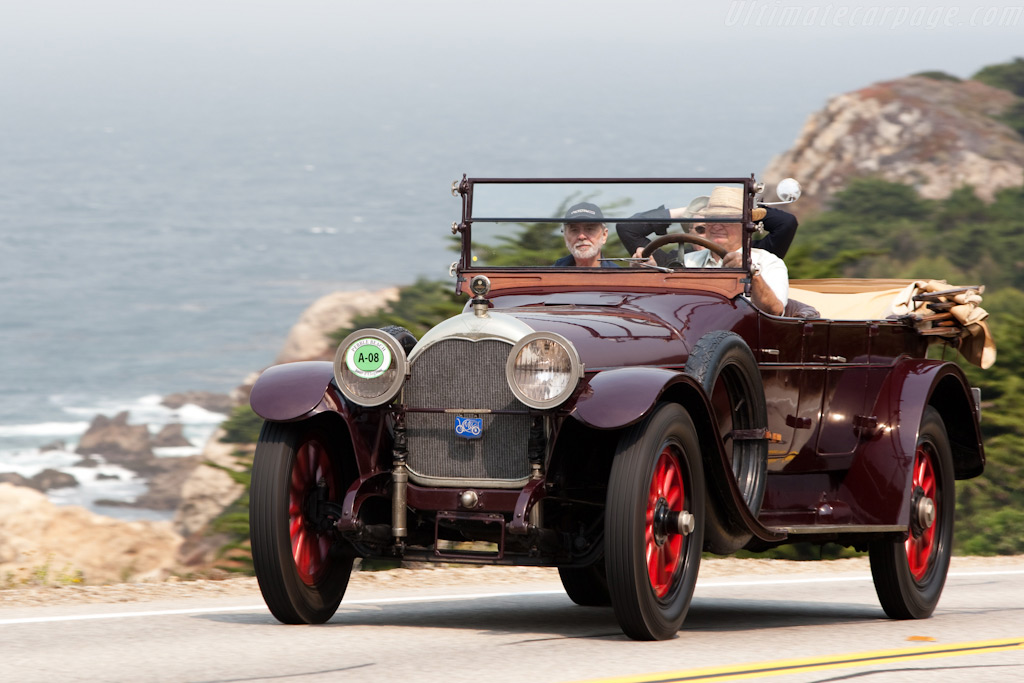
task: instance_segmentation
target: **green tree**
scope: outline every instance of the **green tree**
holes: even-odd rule
[[[1018,57],[1011,62],[987,66],[978,71],[972,78],[991,86],[1007,90],[1020,97],[1024,97],[1024,58]]]
[[[891,182],[879,178],[867,177],[852,180],[846,188],[834,195],[831,206],[832,210],[849,216],[874,221],[890,221],[895,218],[918,219],[926,218],[930,211],[929,202],[921,198],[913,188],[903,184]]]
[[[973,79],[995,87],[1007,90],[1024,99],[1024,58],[1019,57],[1008,63],[986,66],[973,76]],[[1019,100],[1010,105],[998,118],[1022,135],[1024,135],[1024,100]]]

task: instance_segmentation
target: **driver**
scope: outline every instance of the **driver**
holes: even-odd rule
[[[608,232],[601,209],[593,203],[581,202],[570,207],[564,218],[563,233],[566,246],[570,253],[554,262],[554,266],[601,267],[619,267],[618,263],[608,260],[601,260],[601,250],[607,240]]]
[[[688,206],[668,209],[663,206],[655,209],[634,214],[631,218],[647,218],[653,222],[647,223],[616,224],[616,229],[619,239],[629,253],[634,253],[638,247],[646,247],[651,240],[646,237],[651,234],[665,235],[673,219],[697,217],[698,213],[703,210],[710,199],[707,195],[692,200]],[[752,240],[751,247],[769,251],[783,259],[793,241],[798,225],[796,217],[788,212],[772,207],[756,207],[753,212],[754,222],[761,221],[763,228],[768,234],[761,239]],[[655,258],[658,265],[666,266],[671,258],[664,252],[656,252]],[[742,192],[739,188],[731,188],[719,187],[718,190],[731,189]],[[688,229],[685,223],[682,228]]]
[[[714,242],[728,251],[724,258],[720,258],[710,250],[693,251],[683,255],[683,264],[688,267],[713,268],[717,267],[736,268],[742,267],[742,223],[713,222],[717,219],[741,218],[743,205],[743,192],[740,187],[714,187],[705,207],[693,217],[705,217],[707,222],[693,224],[693,232]],[[775,315],[782,315],[788,300],[788,270],[781,258],[764,249],[751,248],[751,297],[755,306],[768,313]],[[644,246],[636,247],[634,257],[641,257]]]

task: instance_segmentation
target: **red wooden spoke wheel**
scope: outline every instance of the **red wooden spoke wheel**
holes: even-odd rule
[[[667,639],[674,636],[685,618],[696,581],[704,538],[705,490],[700,446],[693,422],[685,408],[678,404],[661,403],[643,420],[626,431],[620,439],[610,475],[605,512],[605,564],[608,590],[618,622],[628,636],[641,640]]]
[[[652,588],[657,597],[664,598],[672,586],[676,571],[680,567],[684,537],[676,533],[666,533],[665,526],[669,512],[680,512],[684,511],[685,489],[676,448],[666,444],[660,455],[651,480],[646,519],[646,552],[648,572]]]
[[[930,444],[919,444],[916,450],[912,482],[913,495],[912,500],[912,516],[926,505],[930,504],[931,512],[927,526],[917,517],[912,517],[911,530],[906,542],[906,549],[909,569],[916,582],[925,580],[935,550],[937,527],[935,520],[943,515],[943,511],[937,508],[937,489],[935,460],[936,456]]]
[[[940,414],[929,405],[923,413],[911,469],[908,473],[909,494],[908,507],[910,521],[906,537],[894,537],[870,543],[869,550],[872,577],[881,606],[888,616],[895,619],[925,618],[933,613],[942,592],[947,575],[952,549],[955,497],[952,453],[949,438]]]
[[[325,534],[318,533],[312,521],[306,518],[308,496],[316,496],[318,483],[323,481],[328,490],[328,496],[333,499],[336,494],[334,477],[327,451],[319,441],[310,439],[303,442],[298,449],[292,469],[289,492],[289,533],[293,558],[300,578],[306,585],[315,585],[329,568],[328,554],[332,540]]]
[[[350,546],[335,533],[331,520],[324,515],[324,502],[339,503],[345,491],[341,464],[352,454],[343,441],[330,439],[329,432],[312,423],[266,423],[261,433],[254,458],[250,494],[250,532],[254,569],[265,601],[276,618],[285,623],[323,623],[333,616],[345,592],[352,568],[354,555]]]

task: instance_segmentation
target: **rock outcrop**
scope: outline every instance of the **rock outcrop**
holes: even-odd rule
[[[154,457],[150,442],[150,433],[145,425],[128,425],[128,412],[124,411],[111,418],[101,415],[97,415],[79,441],[76,452],[83,455],[101,455],[110,462],[121,464],[129,467],[142,461],[148,461]]]
[[[181,488],[181,505],[177,508],[174,520],[175,528],[186,537],[202,530],[229,505],[240,497],[244,491],[244,487],[232,479],[225,470],[241,471],[244,467],[233,454],[241,446],[219,442],[225,432],[219,428],[210,438],[205,446],[201,455],[202,464],[194,469],[184,481]]]
[[[292,328],[275,362],[280,363],[304,360],[332,360],[336,349],[328,336],[331,332],[349,325],[355,316],[367,314],[377,310],[398,297],[398,288],[389,288],[376,291],[335,292],[320,298],[304,311],[299,320]]]
[[[999,189],[1024,185],[1024,138],[996,118],[1019,98],[1009,92],[974,81],[937,80],[925,77],[909,77],[877,84],[830,99],[825,108],[809,118],[791,149],[771,162],[761,176],[770,185],[789,175],[800,180],[804,195],[791,209],[803,216],[827,206],[830,196],[856,177],[874,176],[914,186],[924,198],[943,198],[964,185],[972,185],[980,198],[990,201]]]
[[[192,445],[190,441],[184,436],[184,428],[182,424],[178,423],[166,424],[150,441],[150,445],[154,448],[181,447],[188,447]]]
[[[172,394],[165,396],[161,402],[165,406],[175,410],[186,404],[192,404],[214,413],[229,414],[234,405],[231,395],[201,391],[192,391]]]
[[[159,580],[168,577],[177,565],[176,557],[183,540],[173,529],[170,522],[126,522],[95,514],[78,506],[55,506],[43,494],[28,488],[2,483],[0,487],[0,508],[5,512],[0,517],[0,565],[7,584],[79,582],[93,584],[123,581]]]

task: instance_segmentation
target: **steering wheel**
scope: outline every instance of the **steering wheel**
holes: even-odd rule
[[[704,247],[723,259],[730,251],[719,244],[708,239],[687,233],[675,233],[658,237],[648,244],[643,250],[642,255],[646,259],[656,250],[668,244],[679,243],[691,243]]]

